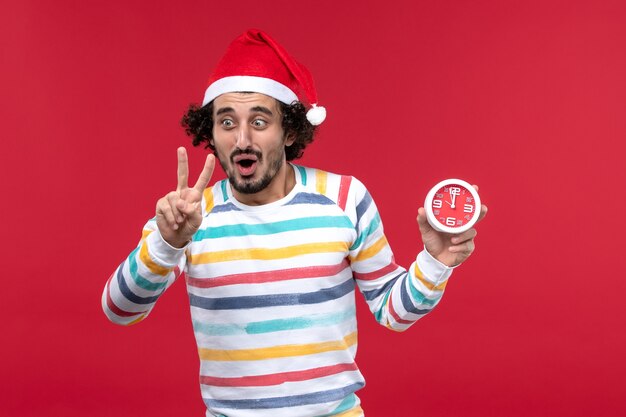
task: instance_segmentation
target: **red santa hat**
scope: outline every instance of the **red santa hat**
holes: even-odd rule
[[[283,47],[262,31],[251,29],[246,32],[233,41],[220,61],[209,79],[202,105],[206,105],[221,94],[233,92],[252,92],[261,93],[272,97],[286,104],[291,104],[297,100],[307,107],[311,106],[307,112],[307,118],[312,125],[320,125],[326,117],[326,108],[317,105],[317,95],[311,74],[306,67],[294,60]]]

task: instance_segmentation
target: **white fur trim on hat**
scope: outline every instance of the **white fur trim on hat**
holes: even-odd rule
[[[286,104],[291,104],[299,99],[297,95],[290,89],[284,85],[274,80],[268,78],[252,76],[232,76],[222,78],[214,82],[207,88],[202,105],[206,105],[217,97],[222,94],[234,92],[253,92],[265,94],[278,100]]]

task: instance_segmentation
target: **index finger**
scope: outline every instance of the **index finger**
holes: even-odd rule
[[[201,173],[194,187],[198,192],[202,193],[208,185],[212,176],[215,164],[215,157],[213,154],[209,154],[206,159],[205,164]]]
[[[184,147],[180,147],[177,149],[178,163],[177,176],[178,178],[176,191],[180,191],[188,187],[188,160],[186,150]]]
[[[428,221],[427,218],[425,209],[421,206],[418,210],[417,222],[421,233],[425,232],[429,230],[433,230],[432,227]]]

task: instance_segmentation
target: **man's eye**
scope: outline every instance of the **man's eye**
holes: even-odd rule
[[[234,122],[232,120],[228,119],[224,119],[221,123],[222,126],[228,128],[233,126],[234,124]]]
[[[253,125],[258,128],[266,127],[267,123],[265,120],[260,119],[256,119],[253,121]]]

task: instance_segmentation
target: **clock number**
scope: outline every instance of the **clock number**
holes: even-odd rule
[[[432,205],[435,208],[442,208],[442,200],[433,200]]]
[[[453,217],[447,217],[446,220],[446,225],[449,226],[456,226],[456,219]]]
[[[449,194],[452,195],[460,195],[461,189],[458,187],[451,187],[449,191]]]
[[[464,212],[467,213],[472,213],[474,208],[473,205],[469,204],[465,204],[464,207]]]

